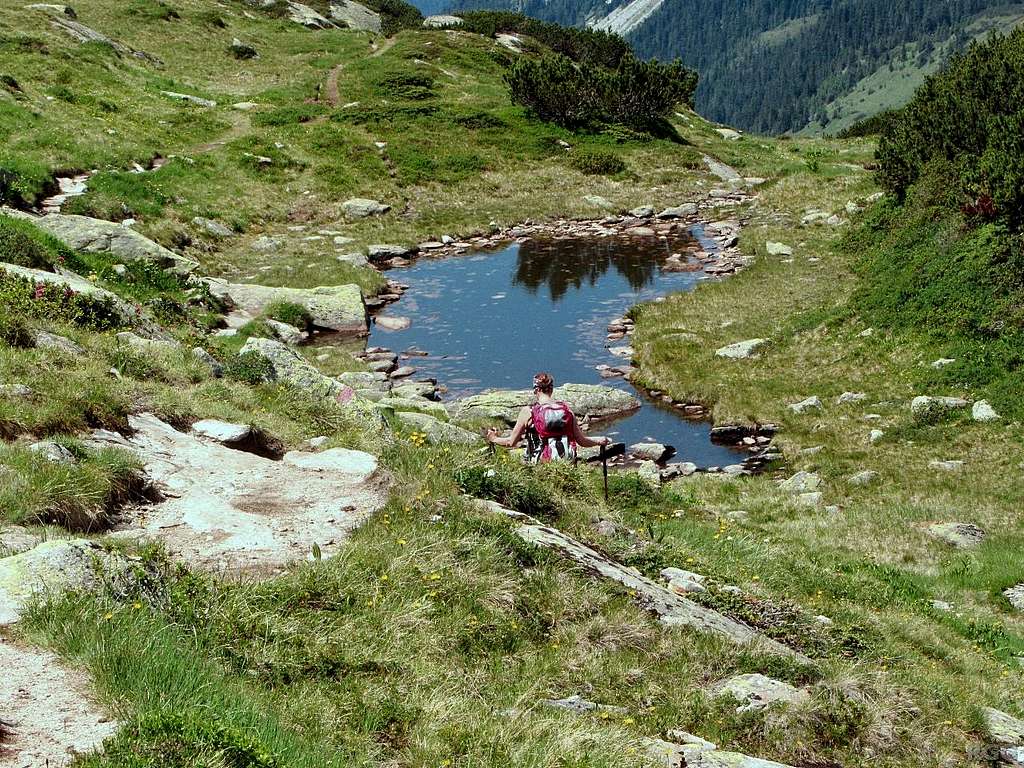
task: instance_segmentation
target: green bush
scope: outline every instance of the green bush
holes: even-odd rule
[[[382,33],[389,37],[404,29],[418,29],[422,27],[423,16],[419,9],[403,0],[366,0],[363,4],[382,15]]]
[[[587,175],[612,175],[623,172],[627,167],[625,162],[616,154],[605,150],[575,150],[570,157],[570,164],[576,169]]]
[[[67,322],[98,331],[110,330],[121,327],[127,322],[120,310],[108,299],[77,293],[63,286],[46,284],[35,284],[25,279],[0,272],[0,306],[5,306],[9,312],[25,317]]]
[[[177,10],[161,0],[136,0],[129,5],[126,11],[128,15],[135,16],[147,21],[162,21],[177,20],[181,18]]]
[[[630,45],[622,38],[612,33],[586,28],[564,27],[560,25],[535,19],[516,12],[493,10],[478,10],[458,13],[463,20],[463,29],[490,37],[500,33],[522,34],[535,39],[551,50],[576,62],[611,68],[618,67],[624,57],[633,54]]]
[[[435,97],[434,86],[436,81],[427,73],[401,71],[385,74],[377,80],[377,86],[383,94],[392,98],[409,101],[419,101]]]
[[[593,128],[617,124],[639,132],[666,133],[666,115],[679,104],[691,105],[697,82],[697,74],[677,61],[667,65],[656,61],[642,61],[631,55],[624,56],[615,70],[584,64],[577,64],[567,57],[557,54],[536,59],[523,58],[513,64],[505,78],[512,101],[525,107],[541,119],[570,129]]]
[[[1024,30],[1019,29],[1007,36],[995,35],[985,42],[973,44],[965,53],[954,58],[947,69],[928,78],[905,109],[895,115],[884,128],[877,153],[882,183],[901,200],[934,163],[953,164],[947,179],[962,210],[975,218],[1001,220],[1018,230],[1024,221],[1024,54]]]
[[[290,302],[276,302],[267,307],[263,313],[265,317],[294,326],[302,330],[308,330],[312,327],[313,319],[309,311],[302,305]]]
[[[845,139],[877,136],[887,129],[890,123],[899,118],[899,110],[887,110],[860,120],[836,134],[836,138]]]
[[[559,514],[559,506],[548,488],[526,467],[513,469],[509,467],[470,466],[458,469],[454,477],[462,492],[474,497],[498,502],[504,506],[532,516],[543,517],[551,517]]]
[[[59,241],[35,227],[29,222],[0,215],[0,261],[24,267],[52,271],[56,266],[70,263],[75,264],[77,259],[74,253]]]
[[[273,367],[269,360],[256,352],[249,351],[228,359],[224,367],[224,376],[248,385],[255,385],[272,380],[273,376]]]
[[[34,346],[34,335],[31,328],[24,317],[6,307],[0,307],[0,343],[12,347],[29,348]]]

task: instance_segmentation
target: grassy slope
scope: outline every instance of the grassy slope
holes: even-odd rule
[[[1024,651],[1021,626],[994,594],[1023,575],[1008,554],[1019,541],[1016,431],[999,427],[912,427],[905,417],[905,400],[918,391],[920,364],[940,355],[915,336],[859,338],[860,324],[839,310],[855,284],[850,254],[838,248],[829,229],[793,230],[805,206],[836,209],[873,191],[868,175],[849,168],[871,156],[867,143],[721,141],[706,123],[690,117],[678,127],[692,141],[751,175],[770,176],[743,240],[754,251],[769,237],[798,246],[792,265],[764,257],[740,276],[641,311],[637,342],[646,375],[677,395],[693,394],[716,403],[716,418],[778,418],[792,468],[818,464],[841,516],[809,512],[777,494],[771,477],[730,481],[695,479],[656,494],[626,479],[614,482],[612,504],[602,504],[595,477],[580,469],[532,473],[486,457],[465,456],[362,433],[342,413],[282,389],[213,380],[188,358],[125,359],[107,336],[58,326],[88,347],[85,359],[0,347],[2,379],[28,383],[39,396],[3,401],[5,425],[45,434],[120,423],[128,409],[150,407],[178,423],[206,415],[254,423],[293,446],[316,434],[332,435],[332,444],[375,449],[399,481],[389,508],[357,533],[347,554],[264,584],[223,583],[165,568],[157,554],[146,556],[152,573],[135,594],[69,601],[38,610],[24,631],[92,669],[108,706],[130,723],[105,757],[83,758],[82,765],[191,765],[232,747],[253,765],[271,765],[259,753],[274,752],[283,765],[640,765],[639,737],[681,727],[736,749],[789,762],[920,767],[959,758],[977,738],[976,705],[1008,706],[1020,677],[1008,660]],[[575,137],[528,121],[505,103],[490,42],[457,33],[404,33],[381,56],[369,57],[365,35],[315,32],[221,8],[230,28],[189,43],[177,38],[181,30],[198,33],[200,3],[178,3],[182,20],[144,23],[105,2],[79,5],[80,19],[166,59],[167,88],[268,105],[267,114],[320,107],[304,103],[338,63],[341,103],[360,101],[360,113],[325,107],[326,122],[260,126],[221,106],[212,115],[167,103],[154,92],[166,82],[136,62],[109,62],[135,89],[109,88],[125,104],[109,141],[101,118],[81,105],[44,101],[50,57],[64,56],[71,90],[86,91],[107,68],[78,66],[82,52],[20,10],[1,10],[0,21],[44,38],[50,53],[15,57],[10,65],[37,107],[39,136],[80,123],[54,144],[20,133],[19,162],[79,168],[184,153],[200,156],[81,202],[104,211],[112,199],[143,207],[158,184],[173,192],[141,225],[159,236],[186,226],[196,213],[223,218],[245,231],[237,243],[198,251],[207,269],[301,284],[323,282],[331,255],[286,229],[296,221],[343,230],[361,243],[486,228],[488,221],[586,213],[581,197],[596,192],[622,204],[676,202],[708,181],[691,169],[695,149],[661,142],[620,146],[632,170],[618,179],[587,178],[570,171],[555,140],[612,147],[608,139]],[[752,655],[690,633],[661,629],[617,594],[517,543],[505,524],[457,500],[456,476],[495,468],[501,485],[558,501],[556,522],[650,574],[674,564],[747,589],[756,599],[738,600],[714,588],[704,599],[821,659],[811,670]],[[811,703],[789,715],[740,715],[706,696],[704,686],[731,673],[755,671],[815,686]],[[372,114],[390,107],[372,85],[391,72],[429,71],[439,112],[390,124]],[[992,532],[978,555],[956,556],[918,534],[917,522],[968,517]],[[535,705],[538,698],[575,693],[629,709],[614,721],[558,715]],[[889,437],[868,449],[860,410],[835,408],[829,399],[847,388],[895,403],[878,409]],[[352,194],[371,194],[396,205],[395,216],[355,225],[339,222],[337,203]],[[763,360],[728,364],[711,356],[716,346],[754,335],[774,340]],[[210,36],[255,41],[264,58],[241,65],[208,40]],[[928,460],[969,454],[970,484],[927,470]],[[292,166],[266,174],[245,162],[243,152],[271,153],[277,140]],[[283,256],[256,256],[245,245],[264,230],[291,238]],[[783,404],[815,393],[828,402],[824,414],[797,419]],[[864,466],[879,469],[883,482],[869,489],[848,488],[841,479]],[[47,520],[52,502],[38,495],[7,519]],[[614,538],[598,538],[590,526],[599,515],[625,526]],[[484,111],[506,127],[471,128],[457,119]],[[705,343],[690,348],[671,342],[673,330],[696,331]],[[958,609],[950,616],[930,609],[931,598],[949,599]],[[372,142],[385,140],[393,177]],[[724,513],[749,510],[749,523],[730,522]],[[796,447],[826,445],[816,457],[802,457]],[[124,371],[120,382],[105,375],[112,364]],[[819,613],[836,621],[825,629],[812,618]]]

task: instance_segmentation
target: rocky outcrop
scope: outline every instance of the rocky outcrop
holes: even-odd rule
[[[287,4],[288,14],[288,18],[293,22],[304,26],[311,29],[325,29],[334,28],[334,24],[311,7],[293,0],[288,0]]]
[[[235,317],[239,323],[253,319],[273,304],[282,302],[298,304],[306,309],[312,319],[313,326],[338,332],[361,334],[367,331],[367,313],[360,288],[356,285],[321,286],[307,289],[231,283],[207,278],[206,282],[214,294],[229,301],[235,307]]]
[[[1006,589],[1003,593],[1012,606],[1019,611],[1024,612],[1024,582],[1013,587]]]
[[[970,403],[963,398],[942,396],[917,396],[911,402],[911,414],[920,420],[932,417],[938,417],[959,409],[966,408]]]
[[[463,19],[457,16],[445,14],[438,14],[425,17],[422,25],[426,28],[442,28],[463,26]]]
[[[768,343],[767,339],[757,338],[734,343],[720,348],[716,352],[716,356],[731,359],[744,359],[752,357],[761,347]]]
[[[738,701],[737,714],[764,709],[773,704],[801,704],[809,699],[808,692],[783,682],[756,673],[738,675],[716,684],[711,691],[717,696],[729,696]]]
[[[342,207],[345,215],[352,219],[381,215],[388,212],[391,206],[375,200],[363,198],[353,198],[343,202]]]
[[[68,272],[59,274],[0,262],[0,271],[23,279],[35,285],[52,285],[67,289],[77,294],[88,297],[110,308],[124,324],[130,324],[137,319],[135,310],[116,295],[75,274]]]
[[[250,337],[240,350],[240,354],[254,353],[270,362],[271,372],[270,381],[280,381],[291,385],[312,395],[333,398],[341,394],[345,386],[338,381],[323,374],[314,366],[303,358],[293,349],[279,341],[260,337]]]
[[[630,412],[640,407],[639,401],[627,392],[606,386],[568,383],[554,389],[554,399],[566,401],[578,418],[589,417],[593,419],[607,418]],[[455,401],[448,407],[455,420],[479,418],[486,419],[499,419],[511,424],[515,423],[521,408],[534,403],[534,394],[528,390],[492,390]]]
[[[350,29],[379,33],[382,29],[382,20],[380,14],[353,0],[332,0],[329,7],[329,11],[331,19]]]
[[[162,63],[158,58],[143,51],[133,49],[121,42],[111,38],[84,24],[77,20],[77,15],[71,7],[60,4],[37,3],[25,6],[28,10],[36,10],[47,14],[53,27],[60,30],[79,43],[98,43],[109,46],[120,55],[130,56],[158,64]]]
[[[374,455],[337,447],[320,453],[289,452],[279,462],[178,431],[150,414],[130,417],[131,439],[103,431],[94,432],[90,444],[118,446],[133,453],[144,462],[147,475],[165,499],[142,511],[116,536],[160,541],[172,554],[190,564],[208,569],[265,572],[308,557],[315,545],[325,557],[334,553],[353,529],[384,504],[384,487]]]
[[[483,444],[482,436],[441,420],[431,415],[424,413],[405,411],[395,412],[395,419],[405,428],[425,434],[428,443],[436,445],[441,444],[474,445]]]
[[[73,249],[89,253],[103,253],[123,261],[147,261],[162,267],[185,273],[193,271],[199,266],[197,261],[176,254],[130,228],[116,223],[79,215],[50,214],[32,221],[36,226],[62,241]]]
[[[494,502],[477,500],[483,507],[520,522],[515,532],[523,540],[541,547],[554,550],[585,570],[624,586],[643,607],[656,615],[660,622],[668,626],[683,626],[722,637],[739,644],[750,645],[765,651],[788,656],[804,662],[810,662],[803,655],[761,634],[752,628],[692,601],[642,575],[639,571],[617,562],[558,530],[542,524],[530,517],[506,508]]]
[[[958,549],[968,549],[978,547],[985,537],[985,532],[979,527],[971,523],[952,522],[948,523],[936,523],[928,527],[927,531],[930,536]]]
[[[131,564],[124,556],[107,551],[95,542],[84,539],[56,539],[43,542],[27,551],[0,559],[0,626],[16,622],[29,602],[38,596],[57,596],[69,589],[88,591],[99,589],[104,582],[104,578],[116,580],[124,576]]]

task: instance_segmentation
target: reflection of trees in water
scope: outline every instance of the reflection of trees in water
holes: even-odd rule
[[[659,262],[667,258],[669,246],[663,241],[648,239],[641,241],[627,241],[613,238],[599,239],[529,240],[519,246],[516,272],[513,279],[514,284],[525,286],[531,293],[536,293],[542,285],[548,285],[552,301],[558,301],[572,288],[579,289],[585,282],[593,286],[612,266],[626,279],[633,290],[640,290],[653,282]]]

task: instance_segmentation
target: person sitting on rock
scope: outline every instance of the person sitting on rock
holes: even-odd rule
[[[509,437],[498,437],[498,430],[492,428],[487,431],[487,440],[494,444],[514,449],[525,434],[527,438],[526,460],[533,463],[561,460],[576,461],[578,447],[606,446],[611,443],[610,438],[604,437],[593,439],[582,433],[574,413],[564,401],[555,400],[553,396],[554,380],[548,373],[537,373],[533,380],[533,391],[537,399],[535,404],[523,407]]]

